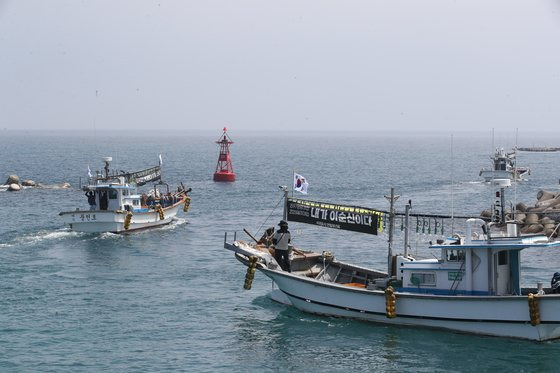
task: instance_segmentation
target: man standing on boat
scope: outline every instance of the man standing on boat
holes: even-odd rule
[[[95,194],[92,190],[88,191],[84,194],[87,196],[89,207],[90,205],[90,210],[95,210],[96,208]]]
[[[289,249],[288,245],[291,241],[291,235],[288,229],[288,223],[282,219],[279,224],[280,229],[276,231],[274,235],[272,240],[274,245],[275,251],[274,257],[282,269],[286,271],[291,272],[291,268],[289,258]]]

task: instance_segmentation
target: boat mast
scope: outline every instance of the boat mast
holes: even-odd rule
[[[388,273],[389,277],[393,276],[392,265],[393,250],[392,249],[393,244],[394,226],[395,215],[394,202],[400,197],[394,194],[394,189],[392,186],[390,196],[385,196],[385,198],[389,200],[390,204],[389,218],[388,249],[388,259],[387,257]]]
[[[404,238],[404,256],[408,258],[409,252],[409,217],[411,206],[411,201],[410,199],[405,207],[405,217]]]
[[[454,149],[453,134],[451,134],[451,184],[450,188],[451,202],[451,232],[454,233]]]

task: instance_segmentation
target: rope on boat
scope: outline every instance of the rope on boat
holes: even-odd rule
[[[128,212],[125,218],[124,223],[124,229],[127,230],[129,229],[131,221],[133,215],[132,212]]]
[[[386,305],[386,317],[389,318],[395,318],[396,316],[396,295],[394,294],[394,290],[392,286],[388,286],[385,291]]]
[[[536,326],[540,324],[541,321],[540,318],[539,295],[530,293],[528,295],[529,312],[532,326]]]
[[[284,197],[283,195],[278,202],[274,207],[271,212],[265,220],[257,230],[255,234],[256,235],[258,235],[259,232],[269,219],[277,208],[279,204],[283,201]]]
[[[156,206],[156,210],[159,214],[159,216],[160,220],[164,220],[165,217],[164,214],[162,207],[160,204],[157,204]]]
[[[251,289],[253,280],[254,279],[254,275],[256,271],[257,262],[258,258],[257,256],[251,256],[249,259],[249,263],[245,278],[244,289],[249,290]]]

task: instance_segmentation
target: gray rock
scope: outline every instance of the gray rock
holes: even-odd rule
[[[540,190],[537,194],[537,198],[539,201],[543,201],[548,200],[554,198],[555,194],[554,193],[543,190]]]
[[[538,233],[542,231],[544,227],[540,224],[530,224],[532,225],[528,225],[524,226],[521,230],[521,233]]]
[[[520,202],[516,204],[516,210],[518,211],[525,212],[527,208],[527,207],[524,203]]]
[[[492,216],[492,212],[489,210],[483,210],[480,215],[482,217],[486,218],[490,218]]]
[[[529,225],[537,223],[539,219],[538,215],[533,213],[529,213],[531,214],[527,214],[525,219],[525,223]]]
[[[11,184],[9,184],[8,191],[19,191],[21,190],[21,186],[19,184],[13,183]]]
[[[542,217],[544,218],[540,219],[539,223],[544,225],[546,226],[548,224],[554,224],[554,220],[548,217]]]
[[[546,208],[555,206],[559,204],[560,204],[560,199],[559,199],[554,198],[546,200],[537,202],[535,205],[535,207],[539,208],[540,207],[544,207]]]
[[[516,221],[520,222],[524,222],[526,218],[526,214],[525,214],[521,212],[517,213],[516,212],[515,219]]]
[[[543,225],[545,230],[549,229],[549,230],[553,231],[556,226],[557,225],[553,223],[551,224],[545,224]]]
[[[22,185],[25,186],[33,187],[37,185],[35,181],[31,180],[26,180],[22,182]]]
[[[4,184],[8,185],[15,184],[20,184],[20,177],[14,174],[9,176],[7,180]]]

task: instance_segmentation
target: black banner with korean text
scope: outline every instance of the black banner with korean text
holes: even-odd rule
[[[138,186],[142,186],[149,182],[156,181],[161,179],[161,166],[155,166],[144,170],[133,172],[126,174],[129,182],[134,183]]]
[[[299,222],[332,228],[372,234],[376,235],[382,231],[382,212],[360,207],[339,205],[291,198],[288,198],[287,204],[288,216],[289,221]]]

